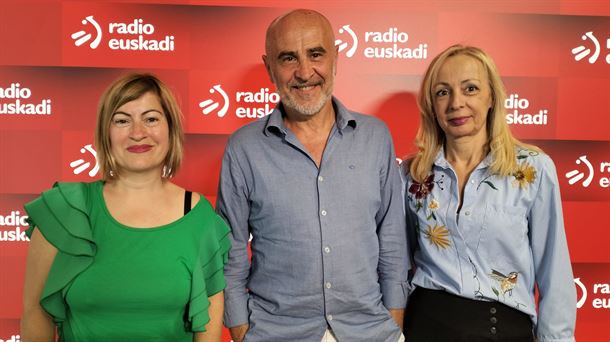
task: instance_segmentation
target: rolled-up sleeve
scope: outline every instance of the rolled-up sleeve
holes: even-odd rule
[[[246,184],[242,170],[231,149],[231,141],[229,141],[223,157],[219,185],[216,210],[228,223],[231,229],[230,239],[232,247],[229,253],[228,261],[224,269],[227,286],[224,293],[225,301],[224,323],[228,327],[233,327],[244,324],[248,324],[248,310],[247,305],[248,297],[247,284],[250,268],[250,263],[248,255],[249,228],[248,223],[249,209]]]
[[[379,279],[384,306],[389,309],[405,309],[408,293],[409,293],[407,279],[410,262],[407,251],[406,228],[406,223],[404,209],[404,193],[402,189],[402,184],[390,134],[386,132],[387,142],[383,145],[382,160],[382,166],[380,176],[381,202],[380,208],[376,216],[377,230],[379,242],[379,262],[378,267]]]
[[[532,205],[530,213],[530,241],[534,263],[536,280],[539,291],[539,301],[538,320],[536,329],[538,341],[543,342],[569,342],[574,341],[574,331],[576,316],[576,292],[566,239],[558,181],[554,164],[547,156],[540,170],[540,184],[537,197]]]

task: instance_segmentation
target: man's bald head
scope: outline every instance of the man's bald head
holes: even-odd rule
[[[266,33],[265,48],[266,54],[270,56],[270,51],[273,51],[275,42],[283,36],[289,34],[295,30],[303,29],[312,26],[316,26],[323,31],[327,39],[331,41],[333,45],[335,40],[332,26],[326,17],[317,11],[306,9],[297,9],[282,15],[273,20],[269,26]]]

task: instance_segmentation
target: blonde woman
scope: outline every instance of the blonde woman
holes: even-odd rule
[[[412,283],[415,289],[409,298],[406,314],[405,333],[406,341],[535,341],[573,341],[575,320],[575,290],[563,223],[561,203],[555,167],[551,159],[536,147],[520,142],[512,136],[505,119],[505,91],[498,72],[491,58],[479,48],[457,45],[450,47],[434,58],[425,74],[419,96],[421,123],[416,140],[419,152],[403,165],[409,229],[413,242],[415,270]],[[535,287],[539,290],[538,304],[535,299]]]

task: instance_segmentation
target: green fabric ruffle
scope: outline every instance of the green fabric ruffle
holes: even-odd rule
[[[230,229],[221,217],[214,213],[212,214],[213,220],[212,227],[206,227],[208,234],[204,234],[201,243],[200,256],[195,265],[192,276],[191,287],[191,292],[188,309],[188,316],[187,329],[191,331],[198,332],[205,331],[205,326],[210,320],[208,310],[210,304],[209,297],[223,290],[226,286],[223,269],[228,259],[228,254],[231,245],[229,238]],[[200,201],[206,201],[202,195]],[[212,211],[214,210],[206,203]]]
[[[40,301],[41,306],[52,316],[61,334],[61,327],[67,316],[67,309],[65,299],[66,292],[72,280],[92,264],[96,250],[96,246],[92,236],[92,229],[87,211],[86,201],[88,197],[88,186],[84,183],[55,183],[52,189],[42,193],[40,197],[25,205],[25,209],[28,214],[30,226],[26,233],[30,238],[35,227],[38,227],[44,238],[58,250],[43,289]]]

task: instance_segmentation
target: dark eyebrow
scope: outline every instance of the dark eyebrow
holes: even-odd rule
[[[321,53],[326,53],[326,49],[325,49],[321,46],[317,46],[319,47],[316,47],[308,49],[309,54],[318,52]]]
[[[154,109],[150,109],[141,113],[141,115],[144,115],[150,112],[156,112],[160,114],[164,114],[158,110]],[[122,114],[127,116],[131,116],[130,114],[120,111],[118,111],[114,113],[113,112],[113,116],[118,114]]]
[[[286,57],[292,57],[297,58],[296,53],[289,51],[283,51],[279,53],[277,58],[280,59],[282,59]]]

